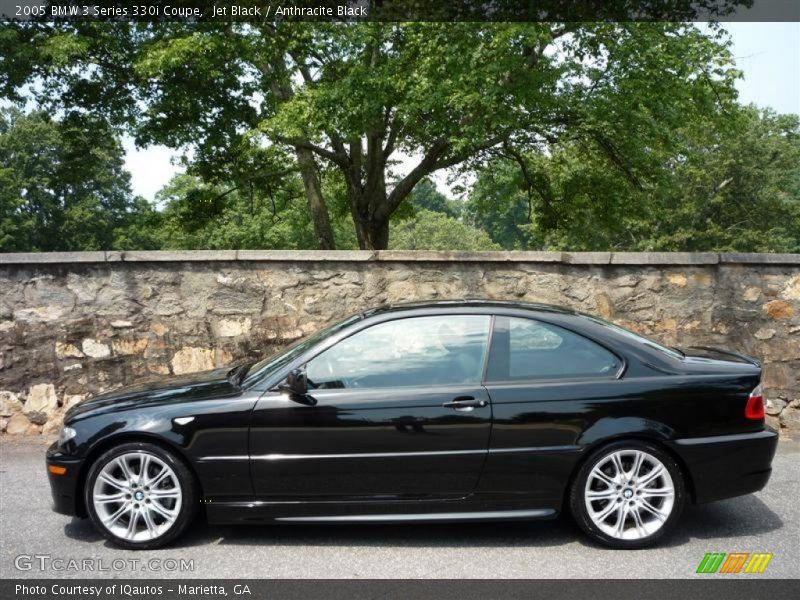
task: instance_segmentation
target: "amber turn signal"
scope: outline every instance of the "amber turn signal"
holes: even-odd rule
[[[48,465],[48,472],[57,475],[65,475],[67,471],[68,470],[64,467],[52,465]]]

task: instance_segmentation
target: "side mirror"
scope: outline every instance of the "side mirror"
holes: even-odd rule
[[[308,391],[307,378],[305,371],[302,369],[293,369],[287,376],[287,388],[290,393],[302,396],[306,395]]]
[[[288,392],[290,399],[301,404],[311,406],[316,405],[316,399],[308,395],[308,389],[307,376],[304,369],[293,369],[287,376],[287,383],[282,385],[278,388],[282,391]]]

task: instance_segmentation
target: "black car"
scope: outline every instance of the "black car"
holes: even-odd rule
[[[686,502],[703,503],[758,491],[768,482],[778,435],[765,425],[759,362],[733,352],[707,348],[680,350],[666,347],[597,318],[559,307],[489,301],[453,301],[383,307],[354,315],[260,362],[120,389],[83,402],[68,411],[59,441],[47,451],[47,466],[57,512],[90,518],[104,536],[125,548],[155,548],[183,533],[201,506],[212,523],[388,523],[551,518],[568,509],[586,534],[613,548],[637,548],[653,543],[674,527]]]

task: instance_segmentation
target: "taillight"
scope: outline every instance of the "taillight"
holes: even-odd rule
[[[764,420],[765,416],[763,393],[760,383],[751,393],[748,399],[745,409],[745,418],[752,420]]]

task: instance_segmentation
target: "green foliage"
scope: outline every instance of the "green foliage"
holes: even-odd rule
[[[581,144],[558,144],[548,154],[538,153],[500,155],[481,170],[465,208],[468,222],[484,226],[494,241],[506,248],[574,250],[750,251],[796,252],[800,245],[800,130],[797,117],[761,113],[751,108],[731,108],[723,128],[698,129],[693,122],[675,131],[675,147],[656,151],[651,147],[653,165],[632,178],[624,165],[611,164],[607,156]]]
[[[425,210],[443,214],[456,219],[461,217],[463,207],[463,203],[458,200],[451,199],[438,191],[434,182],[428,178],[420,181],[408,196],[408,205],[412,214]]]
[[[260,189],[252,194],[248,186],[242,189],[232,185],[210,185],[191,175],[178,175],[158,193],[158,202],[164,206],[160,242],[164,249],[265,249],[276,248],[293,249],[313,247],[313,230],[297,186],[279,189],[266,193]]]
[[[488,161],[502,147],[545,158],[563,152],[564,185],[589,186],[603,174],[582,170],[584,160],[616,170],[628,184],[642,190],[680,144],[677,132],[688,127],[697,131],[722,130],[735,99],[734,81],[737,76],[727,42],[719,33],[704,33],[690,23],[421,23],[57,23],[5,23],[0,30],[0,87],[9,98],[19,97],[26,85],[42,106],[81,110],[130,130],[140,143],[192,149],[192,171],[210,183],[241,185],[253,178],[275,181],[287,176],[274,168],[289,159],[298,166],[318,243],[330,244],[342,197],[359,247],[386,248],[389,222],[418,183],[437,170],[455,166],[470,168]],[[553,224],[556,211],[545,197],[531,218],[541,222],[524,243],[516,224],[504,237],[518,246],[562,243],[537,236],[542,228],[549,235],[564,228]],[[418,165],[393,185],[393,158],[398,150],[419,157]],[[603,196],[564,189],[587,204],[606,200]],[[323,188],[318,173],[339,180]],[[623,227],[610,237],[634,237]],[[333,200],[327,193],[332,189],[344,195]],[[619,214],[614,205],[606,213]]]
[[[508,160],[493,160],[480,170],[464,207],[465,219],[470,225],[482,227],[489,235],[491,239],[505,249],[528,250],[529,240],[525,228],[530,224],[533,214],[535,198],[530,197],[520,171],[516,164]]]
[[[426,210],[422,210],[413,218],[393,224],[390,248],[401,250],[454,250],[467,251],[500,250],[500,246],[494,243],[486,232],[471,226],[455,218],[442,213]]]
[[[183,174],[175,177],[160,191],[157,198],[159,205],[163,206],[157,235],[159,245],[165,249],[310,249],[315,247],[314,230],[303,198],[302,183],[297,175],[284,178],[279,186],[267,186],[224,184],[210,184],[193,175]],[[334,230],[339,247],[356,247],[352,231],[347,222],[347,215],[343,214],[334,220]],[[336,191],[331,189],[331,195],[335,197]]]
[[[169,23],[27,23],[0,24],[0,90],[14,102],[32,101],[64,119],[53,121],[43,112],[4,111],[0,125],[0,250],[132,248],[296,248],[329,247],[460,249],[683,250],[799,251],[800,245],[800,132],[797,118],[763,113],[737,105],[734,81],[738,77],[723,30],[711,27],[702,31],[690,23],[642,22],[550,23]],[[172,181],[160,194],[161,212],[132,197],[116,134],[124,129],[141,144],[157,143],[192,152],[187,174]],[[467,202],[448,199],[437,191],[429,175],[450,166],[478,173]],[[395,173],[399,150],[419,161],[404,177]]]
[[[145,201],[132,197],[128,175],[124,168],[123,150],[119,141],[103,122],[86,115],[71,114],[62,121],[54,121],[41,111],[26,115],[15,109],[0,110],[0,251],[100,250],[125,247],[153,248],[152,230],[145,225],[155,216],[151,208]]]
[[[636,246],[641,249],[760,252],[800,252],[800,119],[794,115],[776,115],[768,111],[761,113],[752,108],[743,110],[732,116],[729,129],[721,132],[685,131],[689,141],[685,154],[670,168],[668,182],[661,191],[652,231],[644,232]]]

